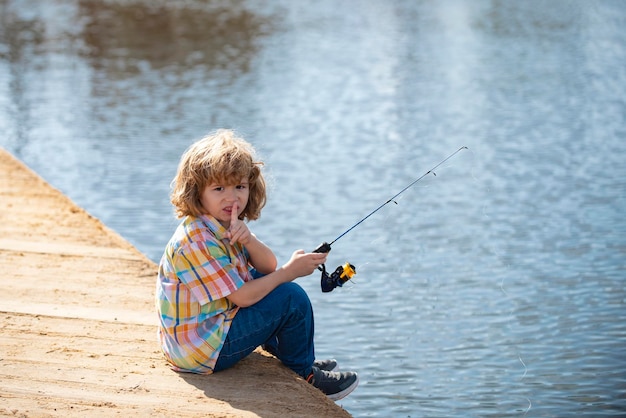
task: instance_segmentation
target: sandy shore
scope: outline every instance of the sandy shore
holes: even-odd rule
[[[302,417],[349,417],[348,413],[282,365],[274,358],[259,350],[234,368],[211,376],[180,374],[168,369],[156,342],[156,317],[153,300],[156,265],[116,233],[76,205],[5,151],[0,148],[0,268],[3,273],[3,296],[0,301],[0,416],[129,416]]]

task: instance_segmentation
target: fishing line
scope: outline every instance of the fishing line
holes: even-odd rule
[[[426,172],[401,190],[353,225],[330,242],[324,242],[317,247],[313,252],[322,253],[328,253],[334,243],[354,229],[385,206],[392,202],[397,204],[395,199],[418,182],[431,173],[436,176],[435,170],[457,154],[468,147],[462,146]],[[347,261],[343,266],[339,266],[330,276],[326,271],[324,263],[318,268],[322,273],[321,284],[323,292],[330,292],[336,287],[340,287],[352,277],[356,274],[355,267]]]
[[[436,169],[447,161],[459,152],[464,149],[468,149],[467,147],[463,146],[429,170],[421,176],[408,185],[399,192],[393,196],[351,227],[336,238],[332,242],[328,244],[329,246],[341,238],[364,221],[384,207],[386,205],[392,202],[396,203],[395,199],[401,194],[418,182],[423,178],[432,173],[436,177],[436,173],[433,171]]]

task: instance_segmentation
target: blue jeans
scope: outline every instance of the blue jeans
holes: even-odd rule
[[[260,301],[249,307],[239,309],[232,323],[214,369],[215,372],[229,368],[248,355],[260,345],[265,345],[266,349],[280,359],[282,363],[301,376],[305,378],[310,374],[314,358],[314,324],[312,307],[307,294],[298,284],[291,282],[281,284]]]

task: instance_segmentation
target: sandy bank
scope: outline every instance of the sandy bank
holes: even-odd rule
[[[152,416],[285,417],[345,417],[349,414],[267,354],[258,351],[232,369],[210,376],[179,374],[170,370],[162,358],[156,342],[153,294],[156,266],[125,240],[76,205],[5,151],[0,148],[0,269],[3,273],[3,296],[0,300],[0,416]]]

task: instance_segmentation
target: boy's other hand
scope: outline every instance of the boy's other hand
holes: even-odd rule
[[[249,241],[251,237],[251,233],[247,226],[243,221],[238,218],[238,205],[236,201],[232,206],[231,213],[231,219],[230,223],[229,228],[225,236],[230,240],[231,244],[237,242],[241,243],[242,245],[246,245]]]

